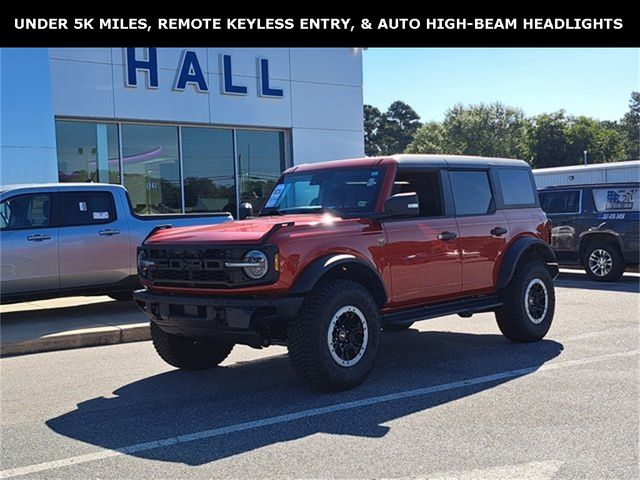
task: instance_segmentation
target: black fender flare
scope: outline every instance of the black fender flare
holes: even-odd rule
[[[524,237],[514,241],[508,248],[501,265],[497,285],[498,290],[504,288],[509,282],[513,276],[517,265],[519,261],[525,253],[533,249],[541,254],[552,277],[556,278],[559,272],[556,256],[549,244],[540,239],[531,237]]]
[[[600,229],[605,226],[606,222],[594,228],[592,228],[582,232],[579,236],[579,252],[581,261],[585,252],[587,243],[589,242],[594,235],[599,235],[603,237],[610,237],[608,241],[614,242],[620,249],[622,251],[623,247],[622,242],[618,233],[612,229]]]
[[[365,287],[372,291],[377,304],[381,307],[387,302],[388,296],[384,282],[379,273],[369,261],[356,257],[355,255],[342,253],[344,254],[331,254],[322,256],[309,263],[295,280],[289,291],[290,295],[303,295],[311,291],[321,278],[330,272],[334,272],[340,268],[340,274],[344,278],[344,274],[350,270],[352,275],[357,275],[359,281],[365,283]]]

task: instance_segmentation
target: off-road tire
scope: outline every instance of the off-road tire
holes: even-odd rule
[[[174,367],[187,370],[201,370],[211,368],[219,364],[229,355],[233,348],[234,344],[218,341],[201,341],[170,334],[160,329],[155,323],[151,322],[150,326],[152,342],[156,351],[163,360]]]
[[[352,388],[362,383],[370,372],[376,359],[380,345],[380,323],[378,307],[368,290],[358,283],[344,279],[330,279],[319,283],[307,297],[297,315],[288,325],[288,349],[291,365],[298,376],[308,384],[317,389],[327,391],[338,391]],[[360,351],[364,352],[358,361],[352,366],[340,366],[334,358],[328,343],[329,328],[340,308],[355,307],[361,312],[366,323],[367,341]]]
[[[129,301],[133,300],[133,292],[131,291],[126,291],[124,292],[115,292],[108,295],[111,298],[117,301],[123,302],[125,301]]]
[[[500,293],[503,305],[495,311],[495,315],[499,329],[506,338],[514,342],[530,342],[542,339],[551,327],[555,308],[555,294],[552,277],[543,262],[533,260],[522,262],[517,266],[513,277],[509,283]],[[525,301],[526,290],[534,279],[541,281],[546,289],[545,293],[547,298],[546,308],[543,315],[535,319],[536,323],[530,319]],[[536,289],[545,290],[537,284],[533,284]]]
[[[387,325],[383,326],[383,331],[391,332],[404,331],[408,329],[412,326],[414,322],[410,322],[412,323],[402,324],[395,324]]]
[[[619,247],[615,242],[615,240],[607,241],[597,240],[588,244],[584,252],[582,260],[585,271],[590,278],[597,281],[610,282],[619,280],[624,273],[626,266],[621,252]],[[612,262],[610,271],[604,275],[598,275],[591,270],[589,260],[592,254],[599,250],[606,252],[610,257]]]

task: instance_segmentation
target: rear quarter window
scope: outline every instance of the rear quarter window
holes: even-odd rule
[[[598,212],[637,212],[639,209],[640,189],[636,187],[608,187],[610,188],[593,189],[593,196],[595,207]]]
[[[498,177],[502,193],[502,197],[504,205],[509,207],[522,206],[530,206],[536,204],[536,194],[529,170],[522,168],[498,168]]]

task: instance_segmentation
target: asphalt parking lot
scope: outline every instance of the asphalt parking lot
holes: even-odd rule
[[[613,284],[592,283],[581,273],[563,273],[557,282],[557,308],[554,324],[546,340],[532,344],[511,344],[501,337],[491,313],[464,319],[456,316],[421,322],[408,331],[384,333],[382,354],[371,376],[361,388],[338,394],[320,394],[310,390],[292,373],[284,348],[276,347],[260,351],[238,346],[219,369],[202,372],[179,372],[160,361],[149,342],[143,342],[1,358],[1,478],[346,478],[417,477],[433,479],[518,478],[638,479],[639,397],[639,277],[632,274]]]

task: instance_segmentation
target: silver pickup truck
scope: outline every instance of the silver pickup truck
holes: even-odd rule
[[[136,248],[153,229],[162,225],[189,226],[221,223],[233,219],[229,213],[174,215],[138,215],[133,212],[127,192],[122,186],[102,184],[62,184],[18,185],[0,187],[0,303],[12,303],[22,301],[74,295],[93,295],[106,294],[117,300],[132,299],[132,293],[138,286],[136,271]]]

